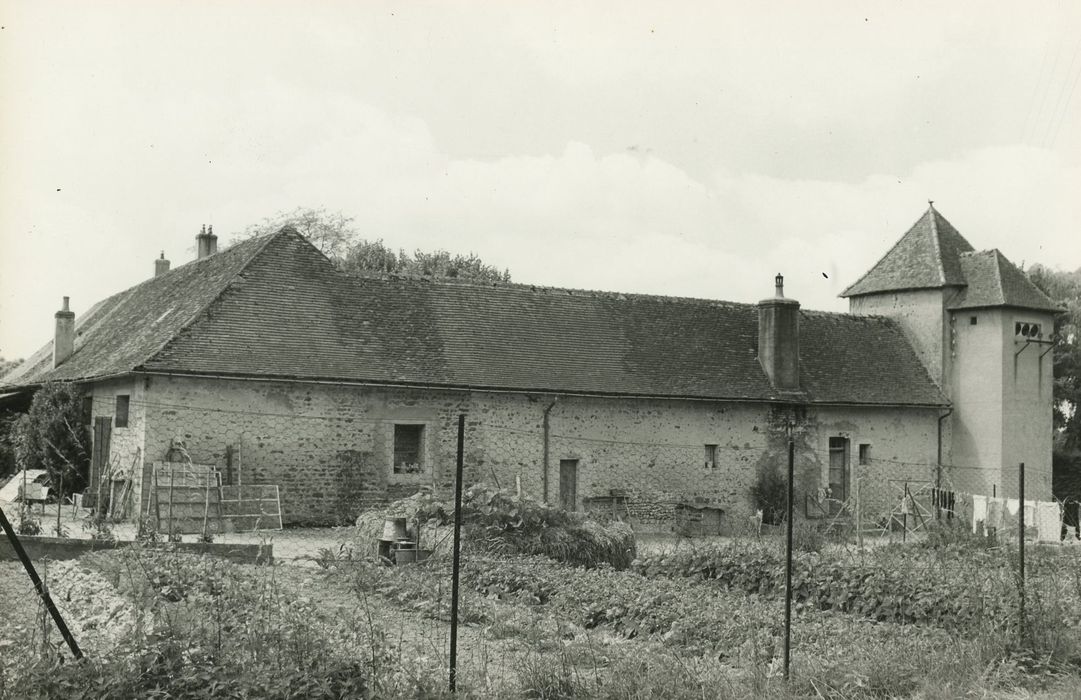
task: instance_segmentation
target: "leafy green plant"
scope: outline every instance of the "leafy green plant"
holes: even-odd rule
[[[104,513],[99,511],[94,511],[91,517],[83,521],[83,530],[89,533],[91,539],[103,541],[114,541],[116,537],[111,524]]]
[[[31,504],[24,502],[19,509],[19,516],[15,528],[16,532],[20,535],[32,536],[41,535],[42,529],[40,521],[33,513]]]
[[[137,526],[136,537],[136,541],[142,544],[156,543],[161,541],[161,534],[158,529],[158,523],[157,518],[147,515],[139,519]]]
[[[321,569],[331,569],[337,567],[343,563],[352,561],[353,557],[353,549],[345,543],[341,543],[337,549],[333,549],[324,547],[319,549],[317,553],[312,559]]]

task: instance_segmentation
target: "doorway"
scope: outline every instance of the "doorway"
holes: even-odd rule
[[[848,475],[849,447],[849,439],[842,437],[829,437],[829,484],[831,503],[831,511],[839,510],[848,497],[849,482]]]
[[[578,468],[578,460],[569,459],[571,460],[560,460],[560,505],[564,510],[573,512],[577,510],[577,490]]]

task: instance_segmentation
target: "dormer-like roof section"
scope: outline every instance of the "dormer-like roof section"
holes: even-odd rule
[[[996,249],[964,253],[959,257],[963,273],[967,285],[958,298],[950,305],[950,309],[966,309],[1005,306],[1056,313],[1063,310],[1030,281],[1025,274]]]
[[[265,236],[247,240],[228,249],[155,276],[135,286],[104,299],[76,317],[74,353],[58,367],[52,367],[52,340],[0,380],[0,384],[22,385],[53,381],[79,380],[128,373],[149,360],[209,312],[211,307],[224,291],[237,282],[241,271],[255,258],[273,236]]]
[[[923,215],[881,259],[865,274],[840,295],[846,297],[913,289],[932,289],[950,286],[961,286],[966,283],[960,260],[960,255],[974,250],[972,245],[931,205]]]

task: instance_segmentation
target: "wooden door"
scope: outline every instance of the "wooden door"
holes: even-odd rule
[[[560,505],[564,510],[571,511],[577,511],[577,474],[578,460],[560,460]]]
[[[831,510],[839,510],[839,502],[847,501],[848,493],[848,439],[840,437],[830,437],[829,442],[829,487],[833,501]]]
[[[112,418],[104,415],[104,417],[97,417],[94,421],[89,485],[83,500],[84,506],[98,508],[97,497],[99,491],[108,492],[99,488],[102,474],[109,460],[111,436]]]

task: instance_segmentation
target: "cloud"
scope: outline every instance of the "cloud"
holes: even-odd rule
[[[788,291],[812,308],[845,308],[835,295],[877,260],[932,200],[977,248],[999,247],[1013,261],[1081,267],[1078,149],[1008,145],[1049,142],[1056,129],[1076,143],[1078,110],[1066,110],[1066,70],[1039,72],[1041,60],[1068,66],[1077,9],[1050,15],[995,6],[974,19],[966,7],[877,6],[866,16],[849,5],[795,12],[790,3],[661,11],[644,5],[620,6],[620,12],[578,4],[473,10],[441,6],[322,6],[318,9],[283,3],[270,13],[254,5],[166,5],[168,10],[101,11],[73,3],[67,13],[45,13],[20,5],[7,28],[0,71],[11,94],[0,139],[2,162],[13,175],[0,184],[0,346],[5,354],[26,354],[48,337],[59,296],[69,293],[77,310],[146,278],[160,249],[177,264],[191,257],[192,237],[205,222],[224,236],[280,210],[319,205],[353,216],[362,234],[396,247],[471,250],[528,283],[753,301],[771,293],[774,273],[785,272]],[[1048,96],[1043,112],[1027,103],[1041,85]]]

